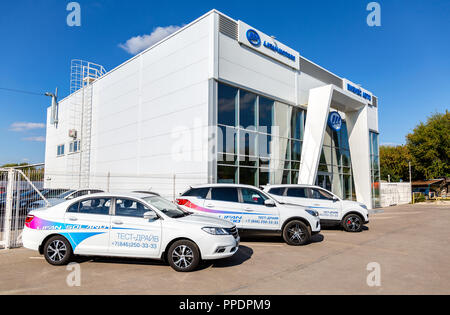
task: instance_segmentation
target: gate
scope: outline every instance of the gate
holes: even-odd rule
[[[22,241],[21,236],[27,214],[37,205],[41,206],[49,203],[44,196],[43,183],[43,168],[39,168],[40,164],[35,166],[27,166],[22,170],[19,168],[0,168],[0,248],[13,248],[22,246]]]

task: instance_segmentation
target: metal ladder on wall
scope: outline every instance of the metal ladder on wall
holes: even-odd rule
[[[80,169],[79,188],[89,188],[90,167],[91,145],[92,118],[92,86],[89,82],[83,87],[82,104],[82,112],[81,135],[81,140],[80,165]]]
[[[105,72],[104,68],[95,64],[87,63],[87,65],[83,66],[82,93],[82,102],[81,125],[81,133],[80,167],[79,188],[89,188],[90,182],[91,152],[92,124],[92,106],[93,90],[92,83],[98,78],[102,76]]]

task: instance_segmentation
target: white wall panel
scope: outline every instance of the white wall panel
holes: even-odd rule
[[[237,41],[219,33],[219,78],[228,81],[262,92],[287,101],[291,103],[296,103],[296,80],[295,71],[287,66],[281,64],[266,56],[260,54],[251,49],[241,46]]]

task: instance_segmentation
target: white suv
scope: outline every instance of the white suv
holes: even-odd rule
[[[365,224],[369,223],[369,215],[366,205],[353,201],[342,200],[338,197],[329,191],[317,186],[301,185],[269,185],[264,187],[264,191],[268,193],[284,203],[295,204],[315,209],[319,212],[320,220],[323,226],[333,226],[341,225],[347,232],[360,232]]]
[[[177,203],[185,209],[194,213],[205,214],[229,221],[235,224],[240,231],[247,232],[271,232],[282,235],[285,241],[290,245],[302,245],[307,244],[310,240],[312,235],[320,232],[320,222],[317,211],[302,206],[282,204],[272,197],[255,187],[246,185],[226,184],[210,184],[192,187],[176,199]]]
[[[80,197],[51,207],[33,211],[27,216],[23,233],[23,243],[26,248],[39,251],[51,265],[63,265],[68,263],[73,255],[135,257],[162,259],[167,260],[175,270],[185,272],[195,270],[201,259],[210,260],[230,257],[237,252],[240,239],[235,225],[229,222],[206,216],[194,215],[181,209],[175,204],[159,196],[146,194],[108,194],[104,193]]]

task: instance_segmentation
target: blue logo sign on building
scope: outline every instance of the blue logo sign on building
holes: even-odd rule
[[[342,119],[339,113],[335,111],[329,114],[328,124],[333,130],[338,131],[341,129],[342,125]]]
[[[370,102],[371,100],[372,102],[372,96],[369,94],[365,92],[364,92],[359,88],[357,88],[350,84],[347,84],[347,90],[361,97],[362,97]]]
[[[261,39],[258,33],[254,30],[253,29],[249,29],[246,33],[247,38],[250,43],[254,46],[260,46],[261,44]]]

